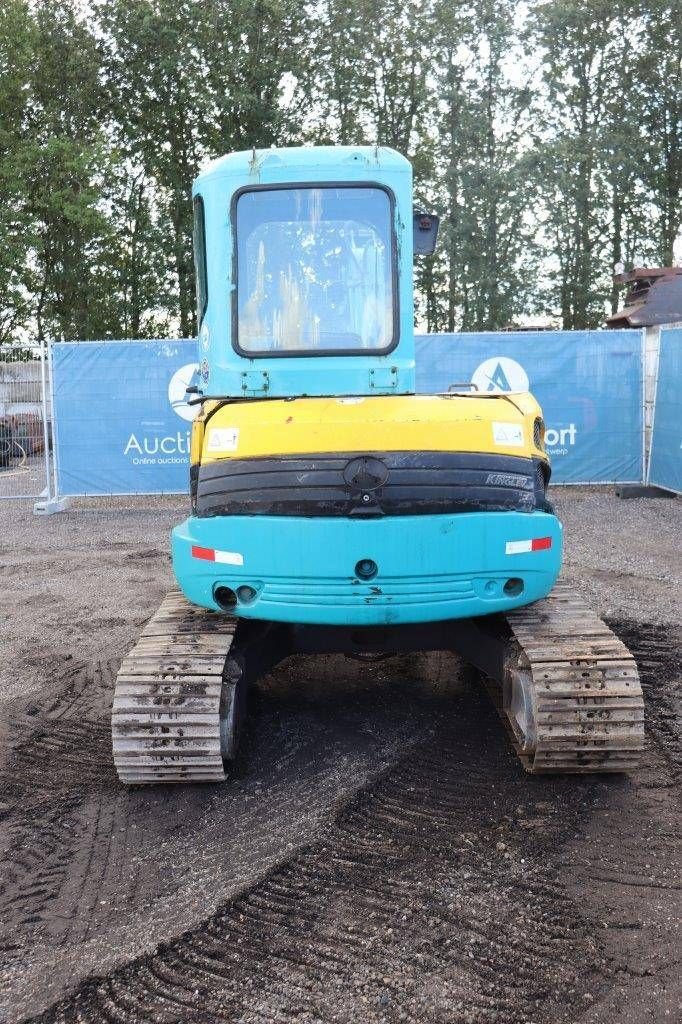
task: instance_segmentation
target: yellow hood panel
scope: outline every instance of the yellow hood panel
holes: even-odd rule
[[[196,440],[202,447],[201,462],[213,462],[222,459],[314,453],[404,451],[486,452],[527,457],[544,455],[533,443],[533,421],[542,415],[539,405],[529,393],[485,397],[451,396],[398,396],[331,398],[298,398],[291,400],[255,400],[231,403],[221,407],[210,416],[203,431],[203,421],[195,423]]]

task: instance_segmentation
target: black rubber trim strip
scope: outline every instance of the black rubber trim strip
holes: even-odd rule
[[[354,453],[350,452],[220,460],[200,465],[196,486],[195,514],[201,517],[234,515],[333,516],[359,516],[406,515],[474,511],[552,511],[545,497],[550,467],[540,459],[481,453],[421,452]]]

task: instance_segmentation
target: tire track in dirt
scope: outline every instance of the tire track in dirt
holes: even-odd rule
[[[650,625],[645,628],[635,622],[613,620],[608,623],[631,650],[637,662],[645,695],[645,708],[647,715],[647,731],[666,759],[673,773],[673,777],[677,782],[682,774],[682,638],[679,626]]]
[[[108,728],[105,715],[115,671],[115,663],[99,662],[89,665],[75,665],[58,674],[53,683],[22,708],[17,700],[3,707],[3,732],[7,751],[3,768],[5,805],[1,856],[3,867],[0,889],[0,948],[14,949],[13,935],[24,926],[47,924],[53,941],[67,941],[69,935],[68,920],[80,902],[95,855],[87,837],[100,839],[108,833],[102,829],[88,829],[82,820],[82,805],[89,792],[101,794],[113,780],[111,770],[102,756],[103,745],[108,742]],[[64,883],[69,876],[74,883],[71,904],[63,898]],[[60,915],[53,917],[50,907],[61,897]]]
[[[674,870],[679,822],[666,802],[656,823],[641,794],[674,798],[673,776],[680,745],[669,716],[677,669],[668,633],[615,623],[638,657],[647,694],[648,745],[641,782],[620,778],[533,778],[523,775],[502,741],[499,723],[483,695],[467,695],[466,701],[440,700],[432,709],[434,728],[379,779],[339,808],[322,839],[295,853],[195,927],[99,978],[87,980],[35,1022],[214,1022],[337,1021],[359,1022],[428,1021],[509,1024],[574,1020],[605,998],[640,953],[604,942],[599,917],[624,930],[637,910],[619,895],[627,886],[650,882],[642,836],[654,837],[658,866]],[[108,885],[125,889],[125,865],[139,856],[145,838],[117,822],[104,786],[98,830],[121,836],[108,850],[96,850],[85,902],[90,903]],[[276,765],[290,776],[298,771],[285,694],[310,685],[283,673],[259,699],[262,711],[273,718],[268,742],[281,743]],[[574,837],[592,833],[599,854],[612,832],[615,837],[608,870],[584,846],[576,853]],[[77,941],[89,935],[89,913],[81,907],[72,934]],[[331,660],[313,684],[324,693],[338,669]],[[176,811],[187,814],[203,790],[183,799],[175,789]],[[142,881],[131,884],[131,902],[145,892],[147,867],[141,863]],[[674,894],[666,875],[657,874],[665,900]],[[334,715],[330,707],[319,706],[316,715]],[[639,793],[634,819],[627,812]],[[257,745],[248,755],[257,759],[263,754]],[[393,699],[406,699],[399,688]]]
[[[680,805],[680,770],[682,766],[681,707],[682,664],[679,627],[639,626],[631,622],[610,623],[630,647],[638,662],[645,698],[647,740],[641,771],[628,785],[614,789],[601,785],[596,792],[592,827],[567,849],[565,865],[574,897],[582,900],[595,938],[611,966],[611,985],[584,1020],[586,1024],[601,1024],[605,1021],[634,1024],[645,1021],[657,1024],[679,1019],[682,1008],[682,981],[679,972],[682,897],[682,815]]]
[[[356,789],[397,757],[407,741],[426,732],[444,701],[460,695],[459,664],[449,656],[430,658],[413,657],[382,663],[368,686],[365,667],[330,657],[315,662],[312,680],[298,679],[296,660],[265,681],[254,698],[255,710],[240,759],[226,787],[123,788],[113,773],[108,719],[115,665],[68,668],[28,700],[5,703],[0,710],[10,748],[2,774],[13,800],[6,810],[0,859],[0,951],[4,953],[5,1007],[32,1006],[48,991],[53,999],[98,965],[131,955],[179,927],[193,925],[241,885],[317,833],[340,794]],[[88,751],[82,770],[70,744],[83,732]]]
[[[69,999],[37,1019],[43,1022],[112,1021],[125,1022],[287,1021],[298,1019],[316,1021],[453,1020],[521,1022],[532,1018],[538,1006],[561,1002],[570,992],[576,999],[600,977],[602,962],[549,856],[580,819],[591,784],[582,780],[548,782],[520,776],[511,757],[494,739],[498,725],[480,694],[465,721],[444,721],[430,741],[420,746],[339,812],[323,840],[297,853],[198,927],[104,978],[87,982]],[[532,813],[543,817],[543,830],[524,829],[519,799],[531,800]]]

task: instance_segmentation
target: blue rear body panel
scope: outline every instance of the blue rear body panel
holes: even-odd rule
[[[214,586],[253,586],[258,596],[250,603],[239,603],[233,612],[239,616],[267,620],[326,625],[383,625],[470,617],[507,611],[548,595],[557,577],[561,566],[562,529],[557,517],[543,512],[480,512],[445,515],[425,515],[368,519],[249,516],[190,518],[173,530],[172,539],[173,568],[180,587],[192,603],[209,608],[219,608],[213,597]],[[507,553],[507,543],[551,537],[551,547],[524,553]],[[358,578],[353,570],[361,559],[372,559],[378,566],[377,576],[367,582]],[[231,562],[216,562],[192,556],[192,546],[220,552]],[[522,593],[506,597],[502,587],[511,577],[523,581]]]

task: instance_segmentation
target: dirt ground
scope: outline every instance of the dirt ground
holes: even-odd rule
[[[118,784],[111,763],[108,714],[117,664],[171,582],[167,532],[185,513],[185,500],[83,502],[64,515],[35,520],[27,503],[0,503],[0,1020],[11,1022],[318,1022],[476,1024],[648,1024],[682,1019],[681,940],[682,879],[680,594],[682,505],[677,499],[621,501],[609,491],[561,490],[553,494],[566,528],[565,576],[631,647],[639,662],[646,697],[647,743],[642,770],[634,777],[530,778],[519,767],[476,675],[449,655],[395,658],[372,668],[339,657],[287,662],[253,692],[249,726],[239,759],[226,785],[126,790]]]

